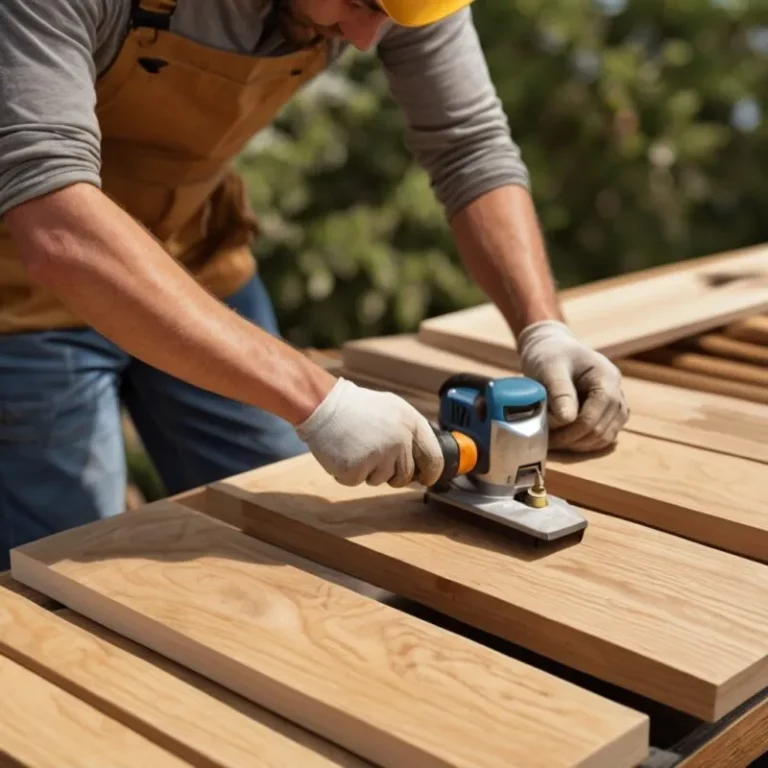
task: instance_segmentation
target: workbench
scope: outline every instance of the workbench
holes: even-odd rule
[[[648,700],[637,697],[625,690],[609,686],[525,651],[508,643],[500,643],[493,638],[468,626],[448,619],[415,603],[376,590],[369,585],[336,573],[333,578],[357,590],[376,596],[404,610],[463,634],[476,641],[500,648],[506,653],[549,670],[567,679],[647,713],[651,722],[651,754],[638,768],[747,768],[752,765],[763,767],[768,759],[768,687],[716,723],[706,723]],[[7,571],[0,575],[0,588],[13,592],[55,614],[71,617],[71,610],[13,580]],[[30,669],[87,701],[94,701],[60,679],[55,673],[30,663]],[[200,489],[182,497],[182,502],[200,511],[205,510],[205,491]],[[111,638],[108,631],[82,620],[79,625],[97,632],[99,637]],[[141,733],[147,733],[125,716],[125,724]],[[101,710],[108,714],[118,712],[102,703]],[[200,680],[197,685],[207,687],[209,682]]]
[[[768,760],[768,688],[761,691],[716,722],[706,722],[550,660],[420,604],[323,566],[307,563],[307,567],[324,578],[402,611],[505,654],[647,715],[650,720],[650,754],[637,768],[744,768],[766,764],[756,761],[762,755]],[[78,679],[73,665],[66,673],[52,661],[46,662],[25,651],[29,629],[20,619],[18,612],[10,611],[19,622],[16,636],[5,620],[0,621],[0,652],[38,676],[139,735],[183,757],[186,765],[237,765],[235,761],[216,763],[198,747],[181,744],[178,734],[163,734],[159,724],[150,725],[132,710],[133,701],[109,700],[88,677]],[[11,594],[20,596],[27,603],[75,624],[78,630],[94,634],[94,638],[165,669],[169,663],[146,649],[77,614],[54,600],[14,580],[9,573],[0,575],[0,608]],[[181,505],[235,527],[240,521],[227,504],[216,506],[217,495],[205,486],[174,498]],[[78,647],[67,648],[63,641],[52,640],[56,657],[87,669],[88,661]],[[202,693],[210,694],[212,682],[185,670],[184,680]],[[245,707],[247,703],[234,697],[227,705],[235,711]],[[31,755],[28,761],[19,764],[36,768],[49,763],[37,762]],[[55,728],[54,722],[39,723],[40,730]],[[67,734],[57,734],[66,746]],[[71,743],[67,748],[78,750],[77,743]],[[252,765],[273,765],[269,760]],[[28,734],[34,738],[37,725]],[[36,712],[28,712],[33,723]],[[141,510],[125,513],[130,516]]]

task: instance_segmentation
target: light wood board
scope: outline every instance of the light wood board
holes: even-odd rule
[[[638,276],[631,282],[561,300],[566,321],[578,337],[610,357],[615,359],[707,331],[768,309],[768,247],[760,246],[725,255],[716,262],[708,259],[699,264],[694,261],[679,270],[660,275]],[[419,338],[426,343],[502,366],[518,367],[518,358],[515,339],[500,311],[493,304],[488,303],[422,321],[419,328]]]
[[[211,493],[222,497],[214,503],[237,505],[245,528],[261,538],[425,604],[448,615],[602,679],[707,720],[715,720],[764,687],[768,679],[768,567],[618,518],[585,510],[589,525],[582,543],[552,551],[531,549],[463,514],[448,514],[423,505],[421,490],[340,486],[309,456],[302,456],[213,484]]]
[[[424,768],[455,766],[488,767],[635,766],[648,750],[648,718],[484,647],[292,567],[290,556],[199,513],[170,504],[81,527],[12,551],[13,577],[81,613],[382,766]],[[304,480],[296,475],[293,486]]]
[[[69,611],[54,614],[7,590],[0,590],[0,652],[29,668],[80,699],[197,766],[216,768],[283,768],[287,766],[305,766],[309,768],[361,768],[372,765],[190,671]]]
[[[631,413],[625,430],[761,462],[768,464],[768,405],[748,402],[727,396],[686,390],[681,388],[625,376],[623,387]],[[495,378],[516,375],[512,370],[477,362],[466,357],[425,345],[409,334],[350,341],[343,348],[345,370],[349,374],[362,373],[368,377],[367,382],[385,388],[390,384],[411,388],[410,397],[423,398],[436,395],[442,382],[453,373],[471,372]]]
[[[0,590],[4,591],[11,591],[18,595],[43,607],[50,610],[60,606],[56,602],[13,579],[9,571],[0,572]]]
[[[0,655],[0,688],[3,694],[0,698],[0,765],[18,768],[116,768],[189,768],[190,764],[168,752],[141,735],[6,657]]]
[[[613,449],[599,455],[571,455],[550,453],[547,463],[547,487],[553,493],[590,507],[665,530],[690,539],[768,563],[768,499],[766,495],[766,468],[763,464],[629,432],[620,435]]]

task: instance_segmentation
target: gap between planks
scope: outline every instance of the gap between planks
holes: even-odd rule
[[[59,768],[64,765],[74,768],[93,768],[98,765],[117,768],[134,768],[139,765],[155,768],[190,768],[190,764],[70,693],[36,674],[7,656],[0,655],[0,684],[4,694],[0,703],[0,765],[21,768]]]
[[[0,589],[0,652],[129,728],[199,768],[244,768],[257,756],[261,768],[280,768],[291,765],[313,768],[363,768],[371,764],[200,676],[66,609],[54,614],[7,589]]]

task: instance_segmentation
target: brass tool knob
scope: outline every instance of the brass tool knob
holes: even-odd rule
[[[532,487],[527,491],[526,502],[529,506],[536,508],[543,508],[547,506],[548,500],[546,489],[544,485],[542,473],[537,469],[536,475],[536,479]]]

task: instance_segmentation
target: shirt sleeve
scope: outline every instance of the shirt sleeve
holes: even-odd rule
[[[95,110],[95,67],[93,54],[102,13],[102,0],[0,0],[0,216],[18,204],[76,182],[100,183],[100,135]]]
[[[437,197],[450,216],[479,196],[497,187],[512,184],[529,186],[529,175],[517,145],[511,137],[508,121],[494,87],[469,9],[467,8],[436,24],[416,29],[393,27],[378,44],[378,54],[384,68],[393,97],[403,110],[406,122],[405,143],[418,161],[429,173]]]

